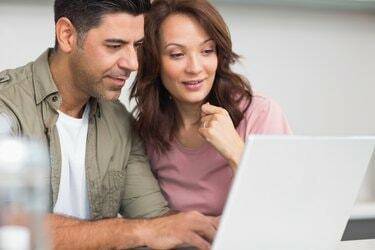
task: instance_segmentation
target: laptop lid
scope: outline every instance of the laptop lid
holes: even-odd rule
[[[214,242],[213,249],[217,250],[240,249],[272,250],[335,250],[341,238],[348,220],[363,178],[374,151],[375,137],[311,137],[289,136],[250,136],[246,144],[244,154],[234,180],[221,220],[220,226]]]

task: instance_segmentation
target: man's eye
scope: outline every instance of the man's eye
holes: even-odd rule
[[[121,47],[121,45],[106,45],[108,48],[113,49],[117,49]]]
[[[143,45],[143,43],[137,43],[136,45],[135,43],[135,48],[138,49],[142,47]]]

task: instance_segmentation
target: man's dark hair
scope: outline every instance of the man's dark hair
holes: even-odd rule
[[[55,24],[62,17],[68,18],[72,23],[76,29],[81,40],[89,30],[100,25],[102,15],[123,12],[125,12],[133,15],[137,15],[145,13],[150,9],[151,5],[150,0],[55,0],[54,4]],[[56,39],[55,46],[57,50],[58,44]]]

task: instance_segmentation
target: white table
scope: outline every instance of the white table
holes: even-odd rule
[[[375,239],[370,239],[372,240],[366,240],[348,241],[344,241],[340,242],[340,244],[338,250],[374,250],[375,248]]]
[[[348,241],[344,241],[340,242],[339,246],[337,250],[375,250],[375,239],[370,239],[372,240],[364,240]],[[185,247],[181,248],[178,248],[178,250],[196,250],[196,248],[190,247]],[[146,247],[143,247],[139,248],[135,248],[138,250],[149,250],[151,249]]]

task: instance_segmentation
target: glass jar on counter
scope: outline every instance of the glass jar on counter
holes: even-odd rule
[[[44,221],[47,210],[48,212],[49,198],[49,161],[47,149],[43,146],[36,142],[24,139],[7,136],[0,134],[0,250],[32,250],[36,249],[41,250],[49,249],[49,243]]]

